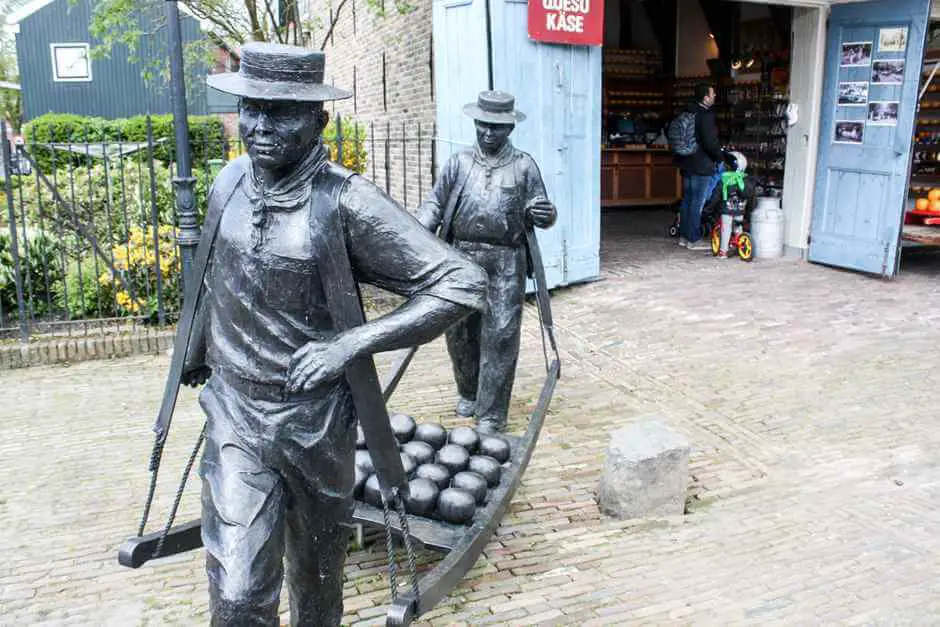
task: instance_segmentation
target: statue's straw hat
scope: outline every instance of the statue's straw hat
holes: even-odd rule
[[[484,91],[479,94],[476,102],[465,105],[463,109],[464,113],[476,120],[498,124],[514,124],[526,119],[526,115],[515,109],[515,99],[511,94],[500,91]]]
[[[295,46],[268,43],[252,42],[241,47],[240,66],[238,72],[232,72],[209,75],[206,80],[209,86],[223,92],[242,97],[263,100],[310,102],[319,102],[345,99],[351,96],[349,92],[324,84],[325,53]]]

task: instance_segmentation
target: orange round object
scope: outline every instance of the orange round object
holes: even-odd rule
[[[935,213],[940,213],[940,200],[935,200],[930,203],[930,212]]]
[[[940,201],[940,189],[936,188],[931,188],[928,193],[928,198],[931,203],[938,201]]]
[[[917,211],[928,211],[930,205],[930,201],[925,198],[918,198],[915,203],[915,207]]]

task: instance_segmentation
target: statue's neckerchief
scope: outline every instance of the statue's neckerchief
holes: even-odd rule
[[[312,191],[311,179],[326,162],[326,148],[319,141],[306,157],[287,175],[270,185],[265,185],[256,174],[253,165],[249,168],[249,174],[246,178],[245,192],[252,205],[252,224],[254,228],[252,234],[253,249],[258,249],[263,243],[268,214],[273,211],[290,212],[305,206],[309,201]]]
[[[507,140],[504,146],[496,155],[490,156],[485,154],[477,143],[474,153],[474,158],[477,163],[484,168],[487,178],[491,178],[493,170],[504,166],[510,163],[514,155],[514,149],[512,143]]]

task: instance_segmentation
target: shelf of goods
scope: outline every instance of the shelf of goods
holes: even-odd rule
[[[759,81],[749,81],[734,84],[724,90],[723,105],[718,114],[720,132],[729,148],[740,152],[748,158],[748,174],[756,179],[759,194],[769,194],[782,191],[786,152],[787,126],[786,118],[787,94],[780,90],[773,89]]]
[[[602,151],[601,180],[601,203],[604,207],[673,204],[681,195],[681,180],[672,162],[672,155],[667,149],[649,148],[644,144],[605,145]],[[666,83],[662,77],[662,54],[643,50],[604,50],[604,87],[603,114],[605,122],[612,116],[624,115],[634,123],[643,120],[654,122],[669,117]],[[640,135],[625,139],[643,141]]]
[[[918,105],[918,111],[912,149],[913,157],[909,193],[913,199],[925,198],[934,187],[940,189],[940,73],[933,80]],[[928,78],[935,63],[940,59],[936,52],[925,60],[923,81]]]
[[[637,50],[605,49],[603,55],[603,73],[605,79],[623,79],[654,78],[661,73],[663,60],[662,55],[652,51]]]
[[[939,75],[935,77],[919,102],[913,141],[911,175],[909,186],[910,203],[906,208],[901,239],[907,244],[931,246],[940,246],[940,84]],[[924,64],[922,89],[940,56],[935,52],[928,54]]]
[[[605,118],[610,114],[627,112],[638,113],[641,117],[652,118],[658,116],[664,107],[665,100],[663,87],[659,78],[662,68],[662,56],[654,52],[642,50],[608,50],[604,50],[603,69],[603,113]]]

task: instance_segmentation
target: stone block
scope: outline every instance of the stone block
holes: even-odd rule
[[[611,435],[598,493],[599,505],[604,513],[622,519],[663,517],[684,514],[689,472],[690,445],[686,439],[669,428],[661,421],[650,418],[614,431]]]

